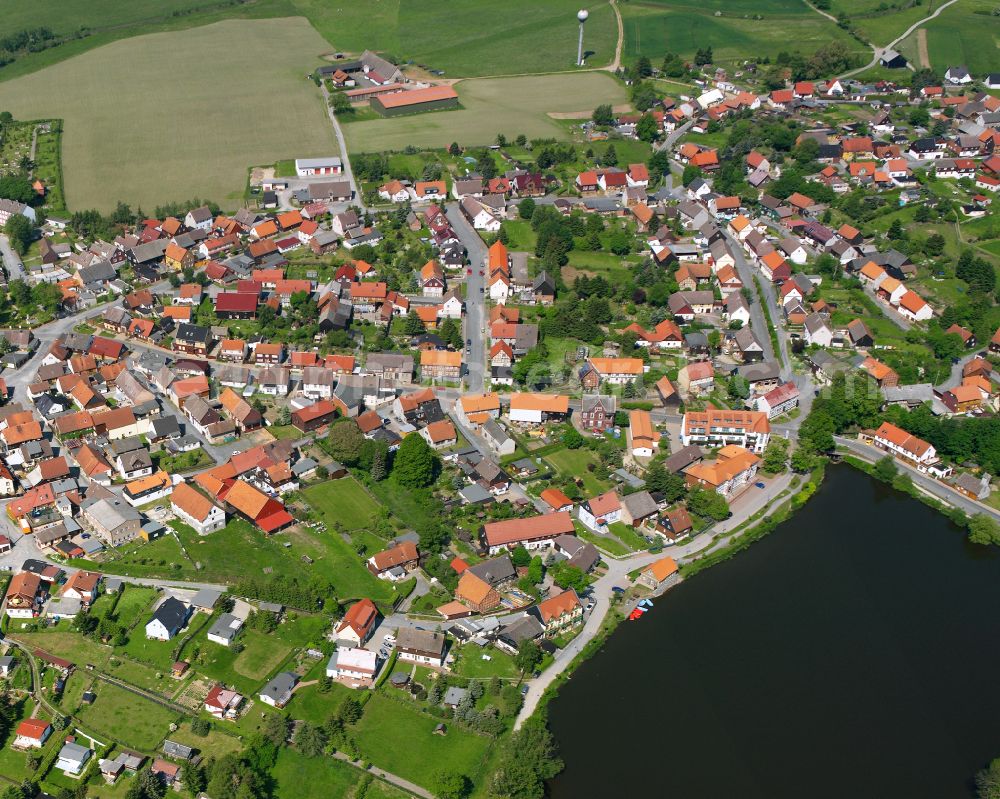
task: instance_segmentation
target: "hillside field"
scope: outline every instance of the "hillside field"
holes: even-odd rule
[[[71,210],[93,207],[109,211],[119,199],[144,208],[197,196],[216,200],[227,208],[243,193],[248,166],[288,157],[322,156],[337,152],[335,139],[315,86],[304,78],[328,46],[303,17],[263,21],[228,21],[180,32],[160,33],[119,41],[32,74],[0,84],[0,108],[11,111],[17,119],[60,117],[64,120],[63,159],[66,201]]]
[[[723,0],[646,0],[640,3],[627,3],[620,5],[626,35],[622,58],[630,62],[641,55],[648,56],[656,64],[669,51],[691,59],[698,49],[711,45],[716,63],[732,65],[743,60],[776,56],[780,50],[809,54],[830,41],[842,41],[860,54],[870,53],[832,22],[813,11],[800,0],[750,0],[737,6]]]
[[[412,0],[368,0],[358,3],[334,3],[329,0],[199,0],[137,0],[128,4],[107,0],[5,0],[3,32],[46,26],[59,36],[71,36],[85,28],[86,35],[41,52],[24,55],[0,70],[0,81],[31,72],[115,40],[153,32],[190,28],[230,18],[275,18],[305,15],[327,42],[321,51],[358,52],[368,48],[446,72],[450,76],[478,76],[566,70],[574,68],[577,36],[576,11],[583,6],[590,10],[586,42],[593,65],[605,65],[613,60],[617,29],[612,9],[606,0],[511,0],[498,4],[481,0],[423,3]],[[273,54],[273,50],[259,50],[259,54]]]
[[[542,137],[566,138],[567,129],[547,116],[548,112],[590,112],[595,106],[603,103],[620,104],[628,101],[625,90],[605,72],[469,80],[456,83],[462,109],[434,112],[392,118],[347,122],[343,127],[349,150],[355,152],[404,149],[408,145],[432,148],[447,147],[453,140],[464,146],[486,145],[493,142],[500,131],[511,139],[522,133],[529,138]]]
[[[941,74],[951,65],[966,65],[973,77],[981,77],[998,69],[998,46],[1000,42],[1000,16],[992,15],[996,5],[988,0],[961,0],[943,11],[940,16],[926,23],[927,50],[932,67]],[[908,55],[916,52],[917,31],[902,42],[902,51]]]

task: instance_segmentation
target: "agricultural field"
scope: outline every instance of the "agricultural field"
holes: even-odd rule
[[[836,17],[846,16],[850,18],[851,24],[857,28],[864,37],[878,45],[885,45],[900,35],[914,23],[932,13],[947,0],[923,0],[918,4],[903,0],[893,3],[894,6],[909,6],[898,8],[891,8],[882,0],[832,0],[829,12]]]
[[[986,0],[963,0],[950,6],[923,27],[926,31],[927,51],[933,68],[942,74],[950,65],[965,65],[974,77],[981,77],[997,68],[997,44],[1000,39],[1000,17],[992,15],[996,5]],[[917,50],[919,30],[910,35],[902,44],[904,53],[909,55]],[[942,4],[936,0],[935,7]]]
[[[95,207],[107,211],[119,200],[146,207],[200,195],[232,208],[243,194],[248,166],[291,156],[322,156],[337,150],[316,86],[303,78],[329,46],[303,18],[266,21],[229,21],[180,32],[153,34],[117,42],[26,76],[0,83],[0,108],[11,111],[16,119],[60,117],[64,125],[62,154],[66,204],[72,209]],[[268,103],[280,103],[281,114],[264,112]]]
[[[595,106],[604,103],[619,105],[627,101],[625,90],[608,75],[597,71],[578,74],[554,75],[468,80],[455,84],[462,108],[457,110],[433,112],[393,118],[353,122],[345,121],[344,132],[350,152],[402,150],[409,145],[432,148],[446,146],[453,140],[464,146],[491,144],[502,131],[510,140],[522,133],[529,138],[568,138],[567,128],[549,117],[549,113],[581,113],[587,117]]]
[[[623,60],[632,61],[641,55],[647,56],[656,64],[667,53],[675,53],[685,58],[692,58],[698,49],[711,45],[716,64],[732,65],[747,59],[772,57],[781,50],[798,51],[805,55],[832,41],[845,42],[850,49],[870,58],[870,52],[830,21],[816,13],[799,0],[757,0],[739,5],[736,13],[733,5],[723,0],[651,0],[640,4],[625,4],[621,6],[625,35]]]

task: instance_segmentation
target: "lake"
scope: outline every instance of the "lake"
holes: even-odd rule
[[[611,796],[736,797],[743,799],[878,797],[965,799],[974,795],[972,776],[1000,751],[1000,550],[967,545],[962,532],[941,514],[843,464],[829,468],[823,486],[804,508],[760,543],[670,591],[641,621],[624,623],[595,657],[583,664],[549,707],[550,723],[567,769],[549,785],[552,799]]]

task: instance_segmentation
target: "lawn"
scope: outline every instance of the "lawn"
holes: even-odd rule
[[[81,721],[95,732],[111,736],[124,745],[152,751],[169,732],[169,725],[178,719],[178,715],[159,705],[116,686],[98,681],[94,687],[97,698],[93,705],[85,706],[78,715]]]
[[[464,774],[474,781],[479,777],[490,748],[491,740],[461,730],[457,725],[449,725],[446,736],[433,735],[433,731],[439,720],[391,698],[376,693],[365,706],[364,715],[352,731],[364,755],[378,766],[424,786],[430,785],[437,771],[444,769]]]
[[[647,549],[649,545],[648,541],[633,528],[621,522],[617,522],[609,525],[609,532],[620,540],[627,546],[634,550],[643,550]]]
[[[949,65],[964,64],[974,77],[981,77],[986,73],[996,70],[997,62],[997,41],[1000,36],[1000,18],[991,14],[996,5],[986,0],[963,0],[948,7],[939,16],[925,25],[928,53],[933,68],[942,73]],[[918,32],[914,33],[904,41],[907,51],[915,51],[915,43]],[[935,0],[934,7],[941,5],[940,0]]]
[[[455,84],[462,108],[458,110],[346,123],[343,127],[350,151],[402,150],[409,145],[420,147],[440,147],[453,141],[465,146],[491,144],[502,131],[510,140],[523,133],[529,138],[569,138],[569,129],[546,115],[551,112],[582,112],[588,116],[594,107],[603,103],[621,104],[627,101],[624,89],[607,74],[595,72],[586,73],[466,80]]]
[[[513,662],[513,658],[505,653],[495,648],[483,649],[477,646],[465,646],[458,650],[454,671],[457,675],[465,677],[487,679],[496,676],[502,678],[514,678],[518,677],[518,671]],[[484,660],[483,655],[487,656],[491,660]]]
[[[118,200],[150,208],[165,202],[203,196],[235,209],[245,187],[247,168],[253,164],[269,164],[283,157],[321,156],[336,153],[336,145],[315,86],[303,78],[329,46],[303,18],[291,18],[266,21],[234,20],[178,32],[157,33],[116,42],[0,85],[0,106],[19,119],[58,117],[64,119],[63,162],[66,201],[71,210],[92,207],[110,211]],[[268,103],[280,103],[281,113],[267,113],[262,110]]]
[[[752,0],[736,7],[726,0],[671,0],[659,2],[629,3],[620,6],[625,32],[624,59],[629,61],[646,54],[656,65],[668,51],[686,58],[692,58],[698,49],[712,46],[715,64],[730,64],[774,54],[783,49],[810,54],[819,47],[832,41],[843,42],[860,57],[870,58],[870,53],[832,22],[817,14],[799,0]]]
[[[329,529],[334,529],[334,524],[338,523],[346,531],[361,529],[370,526],[376,515],[380,506],[354,478],[348,477],[308,487],[303,492],[310,503],[323,517]]]
[[[583,480],[583,492],[589,496],[595,496],[608,490],[609,484],[599,479],[586,468],[590,465],[597,464],[597,457],[589,449],[583,447],[574,450],[563,448],[545,457],[549,464],[565,477]]]
[[[611,555],[618,556],[622,556],[630,554],[631,550],[617,539],[609,535],[600,535],[588,530],[581,525],[577,525],[577,535],[584,540],[590,542],[600,549]]]
[[[240,739],[234,735],[227,734],[219,729],[214,728],[205,736],[195,735],[191,730],[190,722],[185,722],[175,731],[170,734],[170,740],[190,746],[198,750],[203,755],[216,758],[239,751],[242,747]],[[227,725],[227,722],[218,722],[219,726]]]
[[[370,574],[348,543],[334,532],[318,533],[295,527],[271,538],[242,520],[231,520],[224,529],[207,536],[200,536],[187,526],[176,522],[171,523],[193,560],[183,558],[172,537],[168,536],[126,552],[122,557],[97,565],[102,571],[137,576],[162,577],[224,583],[232,583],[243,575],[261,576],[269,574],[307,578],[314,574],[332,582],[340,597],[368,596],[375,601],[390,601],[393,593],[392,586]]]
[[[93,640],[72,632],[49,632],[19,633],[15,630],[11,630],[12,637],[32,648],[39,648],[49,653],[66,659],[81,667],[89,663],[97,665],[105,663],[113,651],[111,647],[100,644]],[[63,622],[64,629],[68,630],[68,622]]]
[[[270,774],[275,783],[273,793],[276,799],[325,799],[350,796],[353,788],[361,776],[361,771],[328,757],[308,758],[289,747],[282,747],[279,751],[277,762]]]

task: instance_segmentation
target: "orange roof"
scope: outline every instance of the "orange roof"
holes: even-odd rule
[[[682,423],[683,430],[688,431],[693,428],[706,429],[717,427],[736,428],[737,430],[758,433],[770,433],[770,425],[766,413],[746,410],[732,410],[710,407],[704,411],[690,411],[684,415]]]
[[[643,571],[651,573],[655,580],[660,583],[679,570],[677,564],[672,557],[664,557],[648,565]]]
[[[186,483],[180,483],[174,489],[171,495],[172,504],[188,515],[203,522],[215,506],[206,496]]]
[[[523,519],[518,518],[484,524],[484,536],[489,546],[505,546],[519,542],[557,536],[563,534],[572,534],[576,531],[569,511],[559,511]]]
[[[441,366],[460,367],[462,363],[462,354],[459,352],[453,352],[445,350],[426,350],[421,355],[421,366]]]
[[[871,357],[867,357],[860,366],[867,371],[876,381],[881,381],[897,373],[889,366]]]
[[[362,639],[366,637],[368,632],[378,617],[378,610],[374,603],[368,598],[364,598],[351,606],[344,615],[342,620],[337,629],[338,633],[350,627]]]
[[[474,394],[462,396],[459,401],[465,413],[483,412],[488,411],[499,410],[500,406],[499,395],[495,393],[487,394]]]
[[[284,230],[301,225],[303,220],[301,214],[297,209],[277,214],[277,224]]]
[[[948,390],[958,403],[962,404],[972,402],[983,401],[983,395],[982,390],[976,385],[962,382],[964,383]]]
[[[256,519],[268,501],[268,496],[256,488],[241,480],[236,480],[225,496],[225,501],[235,509],[252,519]]]
[[[425,325],[431,325],[436,324],[439,314],[442,308],[442,305],[420,305],[411,309],[411,313],[415,313]]]
[[[902,283],[897,279],[890,277],[886,277],[881,283],[879,287],[879,291],[884,291],[889,294],[893,293],[902,286]]]
[[[184,305],[178,306],[166,306],[161,309],[161,315],[179,321],[189,321],[192,314],[192,310],[190,306]]]
[[[253,230],[254,234],[259,238],[275,235],[278,231],[276,223],[272,220],[266,220],[254,226]]]
[[[557,395],[526,393],[515,393],[510,396],[510,410],[535,410],[547,412],[564,414],[568,412],[569,397],[565,395]]]
[[[51,726],[49,722],[38,718],[29,718],[20,722],[15,731],[15,736],[29,738],[35,740],[41,740],[45,733]]]
[[[32,421],[26,423],[9,426],[0,433],[4,441],[9,447],[31,441],[37,440],[42,438],[42,430],[39,421]]]
[[[431,423],[425,428],[429,437],[431,442],[435,444],[456,439],[457,435],[454,425],[449,419],[443,419]]]
[[[927,304],[921,297],[911,290],[907,290],[907,292],[900,298],[899,305],[912,313],[916,313],[922,310]]]
[[[490,274],[495,270],[500,270],[505,272],[509,270],[508,255],[508,251],[505,245],[501,241],[497,240],[488,250],[488,263]]]
[[[690,159],[691,163],[696,166],[711,166],[719,163],[717,153],[715,150],[706,150],[698,153]]]
[[[454,88],[444,85],[439,85],[426,88],[381,95],[373,98],[386,109],[403,107],[448,99],[457,99],[458,95]]]
[[[603,375],[614,374],[626,374],[639,375],[643,373],[644,369],[644,364],[642,360],[638,358],[590,358],[589,362],[597,372]]]
[[[165,258],[174,261],[182,261],[188,254],[188,250],[174,243],[167,244],[164,254]]]
[[[443,269],[438,261],[431,259],[421,268],[421,278],[425,281],[434,278],[443,279]]]
[[[685,470],[686,474],[708,485],[717,487],[746,471],[756,464],[760,462],[760,458],[744,448],[734,445],[728,445],[719,450],[718,457],[716,461],[696,463],[690,466]]]
[[[654,443],[659,440],[660,436],[659,432],[654,429],[651,416],[648,411],[638,409],[634,409],[629,412],[630,429],[634,445],[638,441],[647,441]]]
[[[383,571],[418,559],[418,551],[415,543],[411,541],[404,541],[396,546],[373,555],[371,559],[374,565],[379,571]]]
[[[573,502],[561,491],[558,489],[550,487],[542,491],[539,498],[554,510],[559,510],[568,506],[572,506]]]
[[[929,443],[912,435],[904,430],[888,422],[883,422],[876,431],[875,435],[918,457],[926,453],[932,447]]]
[[[729,224],[736,232],[740,232],[750,225],[750,220],[745,215],[741,214],[732,219]]]
[[[168,488],[171,484],[171,476],[162,470],[147,476],[131,481],[125,485],[125,491],[133,497],[153,489],[160,488]]]
[[[466,571],[462,574],[455,591],[455,597],[459,600],[464,600],[472,604],[478,605],[484,602],[494,590],[492,586],[484,580],[480,578],[470,571]]]
[[[869,262],[864,265],[859,272],[867,278],[873,280],[877,279],[880,275],[885,274],[885,270],[870,260]]]
[[[761,260],[767,266],[772,270],[776,269],[786,262],[784,258],[777,250],[772,250],[772,251],[764,255]]]
[[[350,294],[352,299],[385,299],[387,294],[387,285],[383,282],[361,282],[351,284]]]
[[[575,591],[571,589],[543,601],[537,605],[537,610],[542,621],[546,625],[553,620],[574,612],[581,604]]]

